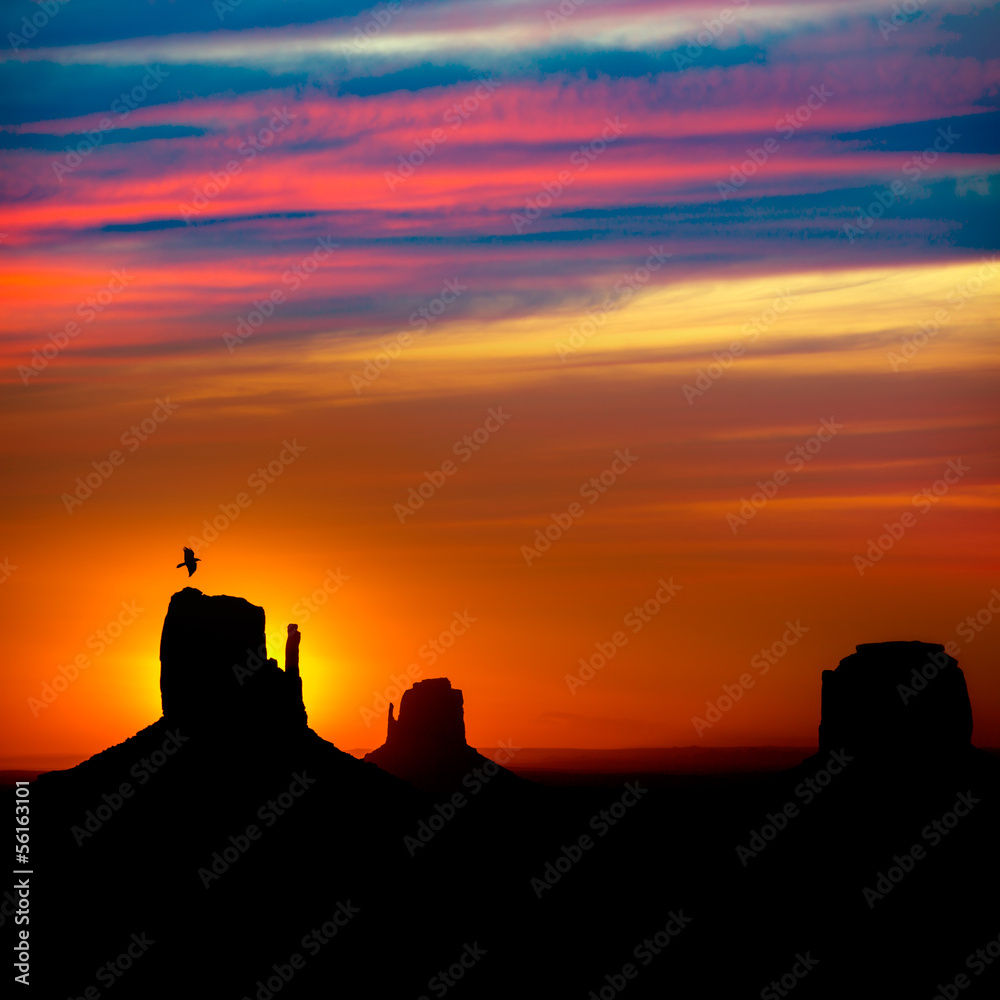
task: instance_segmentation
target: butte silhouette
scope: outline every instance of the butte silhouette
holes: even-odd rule
[[[681,996],[905,997],[951,996],[960,975],[987,992],[996,982],[1000,960],[979,975],[966,959],[996,942],[1000,784],[996,759],[971,745],[972,711],[963,673],[938,644],[868,643],[823,675],[819,752],[785,773],[713,775],[655,788],[641,774],[623,775],[623,785],[546,786],[519,779],[492,765],[493,781],[475,777],[491,764],[466,742],[463,696],[445,677],[421,681],[403,694],[397,718],[390,709],[385,744],[359,762],[310,729],[303,697],[314,663],[296,626],[288,626],[283,670],[266,648],[264,610],[243,599],[185,588],[170,599],[160,643],[161,719],[68,771],[44,773],[31,787],[33,852],[32,920],[37,996],[130,998],[225,997],[248,1000],[350,996],[388,998],[613,998]]]
[[[453,688],[447,677],[420,680],[402,694],[398,720],[393,715],[393,704],[389,705],[386,742],[381,747],[367,754],[363,759],[427,792],[445,792],[473,783],[467,777],[480,771],[492,780],[517,783],[521,780],[468,745],[466,740],[462,691]]]

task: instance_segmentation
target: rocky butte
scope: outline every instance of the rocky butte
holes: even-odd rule
[[[858,644],[856,652],[844,658],[836,669],[822,672],[822,706],[819,733],[820,752],[842,748],[867,756],[928,755],[946,756],[970,750],[973,725],[971,705],[963,672],[940,644],[911,641]]]
[[[322,739],[307,726],[298,669],[298,629],[290,629],[283,670],[266,654],[264,610],[234,596],[211,597],[189,587],[171,598],[160,649],[164,718],[70,770],[44,774],[30,787],[32,869],[19,876],[30,881],[32,984],[44,998],[106,996],[101,969],[114,968],[114,1000],[439,996],[461,978],[456,998],[608,996],[630,985],[626,1000],[670,996],[772,996],[792,989],[798,953],[820,960],[806,987],[810,996],[885,998],[957,996],[971,968],[962,959],[996,943],[1000,816],[996,760],[970,746],[971,714],[963,674],[937,644],[907,642],[864,645],[823,676],[822,752],[778,775],[715,775],[648,790],[633,810],[608,786],[552,787],[518,779],[467,745],[462,694],[444,677],[421,681],[403,694],[397,717],[390,707],[385,745],[361,762]],[[673,912],[695,920],[664,956],[655,952],[671,934]],[[540,900],[530,880],[554,869],[562,876]],[[482,795],[463,781],[478,770],[491,776]],[[0,924],[20,904],[14,896],[0,901]],[[477,946],[486,957],[472,967],[456,963]],[[138,957],[127,950],[135,935],[151,946]]]
[[[236,596],[208,596],[195,588],[188,587],[172,596],[163,625],[160,648],[161,671],[160,682],[164,719],[191,732],[250,726],[278,732],[305,728],[307,720],[298,668],[298,633],[296,625],[289,625],[285,671],[280,670],[276,660],[267,656],[264,609]]]
[[[392,703],[388,710],[386,741],[382,746],[366,755],[365,760],[425,791],[440,792],[460,787],[465,776],[487,765],[487,774],[493,774],[505,781],[521,781],[502,767],[496,775],[496,765],[467,744],[466,739],[462,690],[453,688],[448,678],[433,678],[416,682],[401,698],[398,718],[394,717]]]

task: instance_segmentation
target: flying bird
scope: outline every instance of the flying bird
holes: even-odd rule
[[[195,557],[192,549],[188,547],[184,547],[184,562],[177,564],[177,568],[185,567],[188,569],[189,577],[194,573],[197,568],[196,563],[202,560]]]

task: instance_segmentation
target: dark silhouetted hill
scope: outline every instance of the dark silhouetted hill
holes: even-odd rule
[[[625,998],[663,997],[930,998],[964,972],[983,997],[996,993],[1000,959],[974,973],[966,959],[997,940],[999,761],[970,747],[958,668],[944,663],[939,697],[932,680],[905,709],[933,697],[941,704],[902,715],[889,695],[932,646],[866,645],[825,678],[821,751],[778,773],[715,774],[671,787],[651,787],[640,773],[619,772],[615,783],[546,787],[520,780],[482,780],[486,760],[466,745],[462,695],[441,678],[408,690],[380,755],[427,787],[442,780],[449,788],[428,794],[373,764],[343,753],[307,727],[296,671],[246,654],[263,634],[263,612],[244,601],[184,591],[170,603],[163,642],[164,718],[71,770],[44,774],[32,784],[32,990],[45,1000],[204,997],[250,1000],[358,998]],[[303,648],[306,684],[310,668],[306,635]]]

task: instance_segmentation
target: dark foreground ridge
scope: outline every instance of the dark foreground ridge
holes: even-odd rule
[[[443,677],[421,682],[405,693],[384,745],[360,762],[309,729],[302,697],[298,629],[290,625],[283,670],[266,652],[264,610],[236,597],[210,597],[188,587],[170,600],[161,643],[162,719],[73,769],[42,775],[32,786],[31,993],[44,998],[330,998],[598,998],[680,997],[911,998],[946,996],[964,974],[982,997],[996,993],[1000,963],[975,959],[1000,953],[995,901],[1000,883],[997,763],[971,745],[971,711],[961,671],[935,644],[867,644],[824,676],[820,752],[792,770],[651,788],[640,775],[622,775],[621,787],[545,787],[513,777],[466,745],[462,693]],[[302,653],[306,691],[311,669],[306,635]]]

